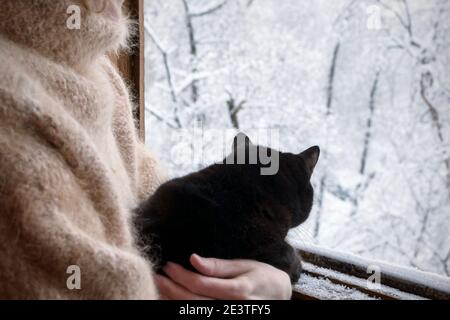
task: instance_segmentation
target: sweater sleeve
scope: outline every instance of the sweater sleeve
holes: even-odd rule
[[[145,146],[145,145],[139,142],[137,147],[138,169],[139,176],[138,179],[138,199],[143,202],[149,195],[153,194],[156,190],[163,182],[167,180],[167,174],[165,170],[155,159],[153,155]]]
[[[17,81],[18,89],[11,90],[0,84],[0,299],[157,299],[158,295],[154,284],[150,262],[143,258],[135,245],[129,221],[130,215],[129,209],[118,199],[116,190],[109,178],[111,174],[105,167],[96,153],[96,148],[83,128],[39,87],[35,89],[29,86],[30,81]]]
[[[163,182],[167,180],[168,176],[167,172],[163,166],[158,162],[153,154],[146,145],[142,142],[138,136],[132,114],[132,105],[127,88],[122,78],[119,74],[116,68],[109,59],[104,59],[103,64],[110,78],[116,92],[117,96],[118,105],[116,110],[114,126],[119,142],[123,147],[122,154],[126,157],[133,153],[136,158],[136,168],[129,168],[130,174],[135,176],[136,189],[136,193],[138,201],[143,201],[152,194]],[[129,159],[123,159],[128,163],[134,163]],[[130,142],[132,142],[131,147],[134,150],[130,150]]]
[[[27,128],[14,127],[0,120],[0,299],[58,299],[62,298],[89,299],[153,299],[157,297],[149,263],[142,258],[134,247],[125,230],[110,217],[107,212],[99,208],[86,191],[78,176],[74,175],[66,159],[51,145]]]

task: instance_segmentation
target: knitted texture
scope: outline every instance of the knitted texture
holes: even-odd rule
[[[150,263],[143,258],[138,250],[131,225],[132,211],[139,201],[149,196],[162,181],[162,176],[152,156],[139,141],[134,126],[127,88],[105,54],[124,45],[127,35],[127,23],[125,17],[118,21],[98,13],[82,10],[81,30],[70,30],[66,27],[67,7],[73,2],[62,0],[3,0],[0,12],[0,267],[0,299],[157,299]],[[68,289],[67,282],[69,277],[68,268],[73,265],[80,268],[81,289]]]

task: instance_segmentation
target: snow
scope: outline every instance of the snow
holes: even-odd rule
[[[298,283],[294,285],[294,290],[303,294],[314,297],[321,300],[378,300],[356,289],[332,283],[330,280],[323,278],[317,278],[306,274],[302,275]]]
[[[323,276],[322,279],[330,278],[342,281],[351,285],[357,286],[363,288],[367,288],[367,280],[359,278],[349,275],[338,272],[334,270],[318,267],[312,264],[308,263],[303,263],[303,269],[307,271],[313,272],[319,274]],[[378,290],[377,288],[371,289],[372,291],[386,295],[392,297],[396,299],[405,300],[423,300],[424,298],[416,295],[404,292],[394,288],[389,287],[385,285],[381,284],[381,286]],[[306,293],[307,290],[310,294],[314,294],[314,290],[311,290],[311,285],[308,283],[313,277],[306,275],[306,279],[299,282],[295,287],[296,289]],[[369,299],[375,299],[374,297],[369,295],[365,293],[361,293]],[[353,288],[350,286],[336,285],[339,287],[347,287],[351,289]],[[346,297],[344,295],[336,297],[342,299]],[[328,299],[332,299],[332,297],[325,297]],[[329,279],[330,286],[332,283]],[[306,287],[304,284],[306,281]]]
[[[292,245],[297,248],[321,256],[328,257],[346,264],[350,264],[365,269],[369,266],[377,266],[381,272],[381,275],[387,275],[402,279],[423,286],[437,289],[450,295],[450,279],[433,273],[425,272],[412,268],[396,265],[381,261],[364,258],[348,253],[328,249],[320,246],[308,245],[306,246],[300,243],[297,243],[290,241]],[[329,272],[325,271],[324,275],[329,275],[331,274],[338,275],[337,279],[341,278],[337,272],[330,270]],[[306,270],[314,271],[314,269],[312,265],[306,264]],[[321,273],[326,269],[320,268]],[[365,287],[367,285],[357,281]]]
[[[371,0],[350,1],[346,0],[257,0],[175,0],[171,1],[145,1],[146,56],[146,142],[173,177],[196,171],[220,159],[237,131],[244,131],[254,140],[263,136],[265,131],[278,130],[280,139],[277,144],[282,151],[299,152],[313,145],[320,145],[322,153],[312,178],[315,191],[315,204],[307,222],[291,234],[307,244],[317,244],[368,258],[416,268],[450,277],[450,68],[450,1],[423,1],[407,0],[412,26],[412,38],[392,10],[406,17],[403,1],[388,2],[391,9],[367,10],[375,3]],[[237,126],[232,121],[229,110],[230,102],[244,107],[237,113]],[[338,46],[333,80],[330,84],[332,58]],[[381,21],[380,29],[367,28],[369,21]],[[192,21],[193,43],[186,23],[188,18]]]
[[[222,0],[222,1],[215,3],[211,4],[213,5],[206,6],[203,8],[198,8],[189,10],[189,14],[192,16],[199,16],[214,12],[215,11],[219,9],[224,5],[226,4],[227,0]]]

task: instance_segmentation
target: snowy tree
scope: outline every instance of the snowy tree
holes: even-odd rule
[[[313,179],[316,202],[307,224],[292,232],[291,237],[374,258],[407,265],[450,276],[450,124],[450,2],[446,0],[284,0],[145,0],[146,59],[146,102],[147,142],[174,177],[200,169],[223,157],[236,131],[243,130],[262,144],[274,143],[264,133],[276,129],[280,137],[277,147],[283,151],[298,152],[312,145],[321,145],[322,154]]]

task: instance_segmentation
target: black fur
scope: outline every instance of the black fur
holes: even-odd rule
[[[236,150],[265,150],[270,155],[279,154],[279,171],[274,175],[262,175],[260,170],[262,166],[259,156],[257,164],[249,164],[248,152],[245,164],[214,164],[198,172],[166,182],[138,210],[137,225],[148,247],[147,254],[152,260],[157,256],[159,268],[170,260],[192,270],[189,260],[191,254],[196,253],[202,256],[229,259],[252,259],[270,264],[288,273],[293,283],[300,277],[301,267],[300,259],[291,246],[284,241],[289,229],[297,226],[306,220],[311,210],[313,199],[313,189],[310,183],[310,178],[319,157],[319,147],[313,147],[299,154],[283,153],[271,149],[253,145],[246,136],[244,146],[238,145],[236,136],[231,156],[236,160]]]

